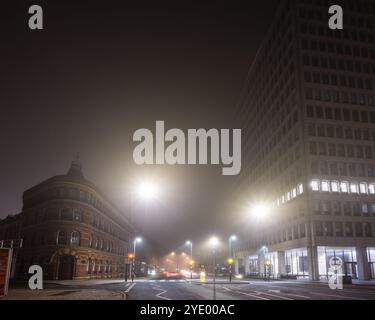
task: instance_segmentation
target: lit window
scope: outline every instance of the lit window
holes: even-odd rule
[[[289,191],[286,196],[288,202],[289,200],[290,202],[291,196],[290,192]]]
[[[336,193],[339,192],[339,182],[335,181],[332,181],[331,184],[331,191]]]
[[[353,193],[358,193],[358,185],[355,183],[350,183],[350,192]]]
[[[79,209],[73,209],[73,220],[80,221],[82,220],[82,211]]]
[[[57,237],[57,244],[60,245],[66,245],[66,239],[67,235],[66,232],[62,231],[59,231]]]
[[[319,191],[319,180],[314,180],[311,182],[311,186],[313,191]]]
[[[299,195],[303,194],[304,190],[303,189],[303,184],[300,184],[298,187],[298,193]]]
[[[347,193],[349,192],[348,183],[346,182],[341,182],[340,184],[340,188],[342,193]]]
[[[80,233],[77,231],[73,231],[71,234],[71,245],[75,245],[79,246],[80,244]]]
[[[365,183],[360,183],[359,190],[360,188],[360,193],[363,194],[367,194],[367,184]]]
[[[329,181],[322,181],[322,191],[325,192],[329,192],[330,190],[329,185]]]
[[[375,194],[375,184],[370,184],[369,187],[369,193],[371,194]]]
[[[295,187],[292,191],[292,198],[296,198],[297,194],[297,190]]]

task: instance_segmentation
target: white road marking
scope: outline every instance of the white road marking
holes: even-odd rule
[[[307,299],[311,299],[311,297],[309,297],[297,294],[288,293],[288,295],[293,296],[299,298]]]
[[[233,291],[247,296],[249,296],[257,299],[266,300],[272,300],[264,297],[258,296],[260,295],[255,295],[245,292],[237,291]]]
[[[295,300],[291,298],[289,298],[282,296],[277,295],[264,292],[255,291],[255,293],[259,294],[260,295],[267,295],[273,297],[274,297],[285,300]]]
[[[323,293],[321,293],[311,292],[311,294],[317,295],[330,297],[334,297],[342,299],[357,300],[369,300],[367,299],[361,298],[348,296],[340,295],[334,295]]]
[[[136,284],[137,283],[134,283],[130,285],[125,292],[125,293],[129,293]]]
[[[269,292],[276,293],[281,293],[281,291],[279,290],[268,290]]]
[[[168,300],[172,300],[172,299],[162,296],[164,294],[168,291],[166,290],[161,289],[161,287],[157,286],[153,286],[152,289],[156,290],[161,291],[161,292],[155,295],[157,297],[161,299]]]
[[[234,291],[224,286],[221,287],[227,291]]]

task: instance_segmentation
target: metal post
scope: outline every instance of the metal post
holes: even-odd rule
[[[228,261],[231,261],[232,255],[232,249],[231,245],[232,237],[229,237],[229,258],[230,260]],[[229,263],[229,281],[232,282],[232,265],[233,264]]]
[[[191,271],[190,275],[190,279],[193,279],[193,245],[191,241],[190,244],[190,260],[191,258],[190,265],[190,271]]]
[[[133,258],[131,277],[133,283],[134,279],[135,269],[135,260],[136,246],[136,242],[138,241],[134,240]]]
[[[215,251],[214,249],[213,254],[214,269],[213,282],[213,300],[216,300],[216,249]]]

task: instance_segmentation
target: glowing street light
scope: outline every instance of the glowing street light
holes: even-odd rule
[[[215,236],[212,236],[209,240],[209,244],[212,249],[214,250],[218,247],[219,243],[219,239]]]
[[[264,220],[270,213],[270,207],[265,204],[255,204],[251,209],[251,213],[252,217],[258,220]]]
[[[147,200],[150,200],[155,199],[158,193],[158,190],[155,184],[150,181],[143,181],[138,185],[137,192],[140,198]]]

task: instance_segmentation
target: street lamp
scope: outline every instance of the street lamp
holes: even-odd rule
[[[137,243],[141,243],[142,242],[142,238],[138,237],[137,237],[134,239],[133,246],[134,244],[133,249],[133,261],[132,272],[131,277],[132,281],[134,280],[135,268],[136,249],[136,247]]]
[[[216,251],[219,244],[219,239],[216,237],[214,236],[210,238],[209,243],[209,244],[213,251],[213,259],[214,267],[213,284],[213,300],[216,300]]]
[[[268,250],[267,246],[263,246],[262,248],[264,259],[264,279],[267,280],[267,267],[269,267],[269,265],[267,259],[268,254]]]
[[[251,209],[251,213],[252,217],[258,220],[263,220],[269,215],[270,211],[270,209],[268,205],[262,203],[254,205]]]
[[[154,199],[157,196],[158,192],[156,185],[150,181],[141,181],[143,182],[139,183],[137,190],[137,192],[140,198],[148,200]]]
[[[191,270],[190,275],[190,279],[194,278],[193,277],[193,262],[194,264],[193,257],[193,246],[192,241],[188,240],[187,242],[186,240],[186,245],[190,246],[190,272]]]
[[[237,236],[236,235],[232,235],[231,237],[230,235],[228,242],[229,240],[229,257],[228,261],[229,267],[229,280],[231,283],[232,279],[232,266],[234,262],[234,261],[232,257],[232,241],[236,241],[237,240]]]

